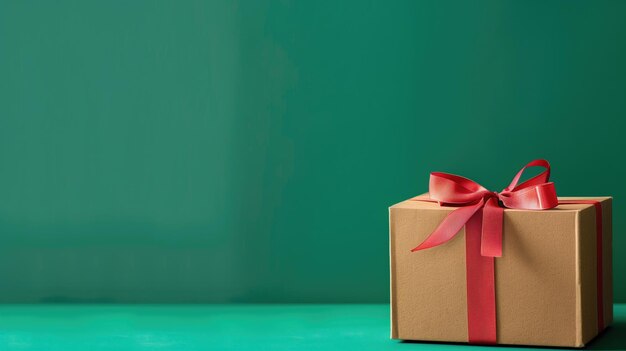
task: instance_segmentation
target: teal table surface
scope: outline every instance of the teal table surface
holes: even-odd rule
[[[440,350],[448,350],[464,348],[474,350],[495,350],[501,348],[435,343],[403,342],[389,339],[389,307],[385,305],[145,305],[71,305],[51,304],[47,305],[0,305],[0,350],[196,350]],[[615,322],[611,327],[589,345],[587,349],[602,349],[613,350],[626,349],[626,305],[615,305]],[[530,350],[539,348],[502,347],[507,350]]]

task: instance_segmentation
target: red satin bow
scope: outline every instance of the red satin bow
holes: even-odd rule
[[[418,246],[410,251],[416,251],[431,248],[445,243],[454,237],[460,230],[478,211],[482,208],[482,234],[480,242],[481,255],[487,257],[502,257],[502,224],[504,207],[516,209],[537,210],[544,210],[556,207],[558,203],[556,191],[553,183],[549,182],[550,168],[548,161],[540,159],[529,163],[520,170],[513,179],[509,186],[500,192],[492,192],[472,180],[452,174],[437,172],[430,173],[429,192],[430,200],[436,201],[442,206],[461,206],[449,214],[429,236]],[[544,171],[538,175],[518,185],[519,180],[526,169],[534,166],[545,167]]]

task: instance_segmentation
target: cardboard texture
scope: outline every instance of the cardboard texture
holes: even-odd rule
[[[495,271],[497,326],[497,343],[504,344],[573,347],[582,347],[599,333],[597,321],[596,244],[595,208],[591,204],[567,204],[550,210],[536,211],[508,209],[504,210],[503,235],[503,256],[495,259]],[[417,252],[409,252],[427,237],[454,207],[441,207],[435,203],[408,200],[390,207],[391,305],[391,337],[395,339],[454,342],[468,342],[465,249],[465,236],[464,229],[449,242],[441,246]],[[605,326],[612,322],[612,224],[611,213],[612,199],[608,197],[592,198],[558,198],[563,199],[591,199],[601,201],[603,217],[603,281]]]

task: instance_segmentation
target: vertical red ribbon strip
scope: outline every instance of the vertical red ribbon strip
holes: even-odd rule
[[[467,306],[468,332],[468,342],[475,344],[496,344],[496,308],[495,285],[494,257],[484,256],[481,253],[481,234],[484,224],[481,215],[483,211],[482,209],[476,212],[465,225],[466,237],[466,256]]]

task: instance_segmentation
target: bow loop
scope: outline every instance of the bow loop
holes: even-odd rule
[[[429,195],[431,199],[444,204],[453,204],[457,205],[464,204],[472,204],[483,198],[485,194],[490,192],[488,190],[479,184],[467,178],[451,174],[439,172],[434,172],[430,174],[429,189]]]
[[[508,187],[503,190],[503,192],[519,190],[523,189],[527,187],[538,185],[549,181],[550,173],[550,165],[547,160],[539,159],[530,162],[521,169],[516,175],[511,182]],[[519,185],[517,185],[524,171],[530,167],[542,167],[546,169],[543,172],[535,176]]]

